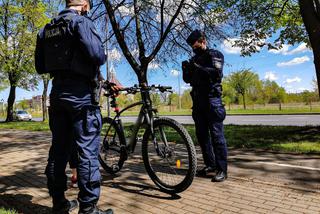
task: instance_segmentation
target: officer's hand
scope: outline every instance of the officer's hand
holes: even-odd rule
[[[199,68],[199,65],[193,60],[195,59],[190,59],[189,66],[191,70],[196,70],[194,69]]]
[[[105,81],[103,85],[103,88],[106,90],[108,90],[112,93],[118,92],[121,88],[121,87],[112,82],[106,81]]]
[[[115,85],[111,85],[111,90],[117,93],[122,89],[122,87],[118,85],[114,84]]]

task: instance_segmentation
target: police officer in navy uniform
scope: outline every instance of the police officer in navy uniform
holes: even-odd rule
[[[96,31],[93,23],[86,15],[92,6],[90,0],[66,0],[66,8],[40,31],[38,35],[35,56],[35,62],[37,73],[49,73],[53,78],[50,96],[49,123],[52,134],[52,144],[49,153],[48,163],[46,168],[47,184],[49,193],[53,200],[53,205],[52,212],[59,214],[68,213],[77,207],[77,200],[70,201],[65,198],[65,192],[67,189],[67,178],[65,172],[67,163],[70,159],[70,154],[73,146],[76,147],[78,158],[77,170],[78,174],[78,185],[79,189],[78,200],[80,204],[79,214],[112,214],[113,210],[101,211],[96,207],[100,193],[100,177],[98,156],[99,150],[101,123],[101,115],[99,106],[94,93],[99,72],[99,67],[105,62],[106,58],[103,46],[101,40]]]
[[[204,33],[198,30],[194,30],[189,36],[186,41],[192,48],[195,55],[188,61],[182,62],[183,78],[185,82],[189,83],[192,87],[191,95],[193,102],[192,114],[196,130],[196,135],[202,151],[205,167],[197,172],[197,176],[206,176],[211,172],[216,172],[216,175],[211,180],[217,182],[224,181],[227,177],[227,147],[224,132],[223,121],[226,115],[225,109],[221,99],[222,91],[222,85],[224,57],[222,53],[217,50],[207,48],[206,38]]]

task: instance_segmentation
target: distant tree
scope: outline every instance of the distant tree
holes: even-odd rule
[[[242,55],[250,55],[261,50],[263,46],[267,46],[270,49],[280,49],[285,43],[293,45],[299,43],[305,43],[313,49],[314,61],[318,83],[318,89],[320,86],[320,28],[320,0],[235,0],[222,1],[214,0],[210,0],[210,2],[215,3],[219,2],[222,11],[227,14],[228,18],[236,21],[233,28],[238,31],[234,45],[242,48],[241,49]]]
[[[9,85],[7,80],[3,74],[2,75],[0,71],[0,91],[1,91],[7,88]]]
[[[319,94],[319,91],[317,79],[313,77],[312,82],[313,89],[315,93]]]
[[[285,90],[284,88],[279,86],[275,81],[274,81],[267,80],[263,82],[263,91],[264,101],[268,103],[278,103],[279,105],[279,110],[282,110],[282,102],[283,104],[286,100],[287,95]]]
[[[42,75],[41,74],[41,78],[43,83],[42,102],[42,107],[41,105],[42,111],[43,122],[44,121],[46,121],[47,117],[48,119],[47,104],[47,95],[48,87],[50,79],[50,75],[46,74]]]
[[[223,101],[226,105],[228,105],[229,110],[231,110],[231,104],[235,102],[236,100],[236,92],[234,88],[228,83],[230,82],[224,81],[223,82],[223,93],[222,97]]]
[[[315,92],[313,92],[306,90],[301,93],[303,100],[304,103],[305,101],[305,104],[310,106],[310,112],[312,109],[312,102],[315,102],[319,100],[318,94]]]
[[[254,73],[249,69],[243,69],[241,70],[236,72],[232,72],[226,79],[226,82],[232,86],[236,92],[240,95],[241,95],[243,103],[243,108],[246,109],[246,97],[249,90],[254,84],[256,80],[258,77],[258,75]]]
[[[181,104],[183,109],[190,109],[192,106],[192,99],[190,95],[191,89],[187,89],[189,90],[185,90],[182,95],[181,98]]]
[[[16,86],[28,90],[35,88],[38,82],[34,67],[34,52],[36,33],[46,20],[46,18],[44,14],[46,9],[43,3],[35,1],[25,0],[4,0],[0,2],[0,45],[0,72],[9,81],[10,89],[8,100],[7,115],[6,121],[13,121],[13,105],[15,100]]]
[[[29,108],[30,108],[29,101],[25,99],[23,100],[22,100],[16,104],[16,108],[19,109],[25,110]]]
[[[168,104],[170,108],[170,112],[172,109],[171,109],[172,107],[173,106],[177,107],[178,105],[179,99],[179,95],[176,93],[172,93],[169,95]]]
[[[160,95],[157,93],[151,93],[151,100],[154,106],[157,107],[161,104],[161,102]]]
[[[254,104],[263,102],[262,99],[263,90],[262,87],[262,81],[260,80],[258,75],[255,75],[252,80],[252,84],[250,87],[249,85],[248,94],[247,96],[249,101]]]

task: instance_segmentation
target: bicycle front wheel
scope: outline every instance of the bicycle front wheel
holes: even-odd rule
[[[108,173],[113,174],[121,170],[122,166],[123,166],[124,162],[127,158],[125,146],[125,138],[123,133],[117,123],[110,118],[103,118],[103,126],[101,132],[101,140],[100,147],[99,160],[101,165]]]
[[[196,158],[196,154],[194,145],[190,136],[183,126],[173,119],[162,117],[154,121],[154,134],[152,135],[150,127],[145,133],[142,144],[142,154],[145,167],[148,174],[155,184],[164,192],[175,194],[186,190],[191,184],[195,176],[197,163]]]

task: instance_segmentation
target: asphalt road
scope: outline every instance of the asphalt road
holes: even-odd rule
[[[225,118],[224,124],[247,125],[265,125],[280,126],[278,125],[285,126],[304,126],[308,125],[313,126],[320,126],[320,115],[230,115]],[[174,119],[183,124],[194,124],[193,120],[191,116],[167,116]],[[137,117],[123,117],[123,121],[128,122],[134,122]]]
[[[280,126],[278,125],[285,126],[320,126],[320,115],[230,115],[225,118],[224,124],[245,125],[263,125]],[[191,116],[166,116],[174,119],[183,124],[194,124],[193,120]],[[136,118],[135,116],[131,116],[127,117],[122,117],[123,122],[135,122]],[[41,121],[41,118],[33,118],[34,121]],[[1,118],[0,121],[4,121]]]

